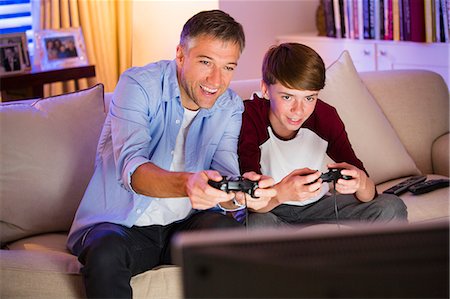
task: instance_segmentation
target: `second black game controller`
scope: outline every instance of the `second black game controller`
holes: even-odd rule
[[[212,180],[208,180],[208,184],[213,187],[228,193],[231,192],[236,192],[241,191],[248,194],[254,198],[258,198],[253,194],[258,187],[258,182],[247,179],[242,177],[232,178],[230,179],[223,177],[221,181],[217,182]]]
[[[335,182],[339,179],[341,178],[345,180],[350,180],[353,178],[350,176],[341,174],[341,169],[339,168],[330,168],[328,172],[322,174],[320,177],[321,178],[323,182]]]

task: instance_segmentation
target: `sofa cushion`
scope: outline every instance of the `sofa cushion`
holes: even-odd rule
[[[432,159],[433,173],[443,175],[449,177],[449,168],[450,164],[449,159],[449,143],[450,145],[449,137],[450,133],[446,133],[435,140],[432,145]]]
[[[426,70],[392,70],[367,73],[360,73],[361,78],[389,120],[410,155],[422,173],[434,173],[431,150],[433,142],[441,136],[449,132],[449,90],[444,80],[439,74]],[[448,173],[447,169],[440,174]],[[442,166],[448,169],[448,164]],[[448,156],[448,144],[447,146],[447,158]]]
[[[384,114],[360,78],[347,51],[344,51],[338,59],[326,70],[326,82],[325,87],[319,94],[319,98],[332,105],[336,108],[344,123],[351,143],[357,155],[363,162],[373,181],[377,184],[396,178],[421,173],[404,147]]]
[[[2,145],[0,156],[0,195],[1,201],[0,222],[1,242],[5,243],[25,237],[46,232],[67,231],[70,227],[73,217],[94,169],[95,154],[97,143],[105,117],[103,98],[103,85],[99,84],[92,88],[72,93],[21,103],[0,105],[0,118]]]
[[[428,193],[417,195],[407,192],[403,193],[400,197],[407,207],[408,213],[408,220],[410,223],[419,222],[425,222],[438,221],[444,219],[449,219],[449,209],[450,187],[438,189]],[[407,179],[408,178],[401,178],[384,183],[377,186],[377,191],[380,193],[389,188]],[[434,174],[427,175],[427,180],[440,179],[448,179],[448,177]]]

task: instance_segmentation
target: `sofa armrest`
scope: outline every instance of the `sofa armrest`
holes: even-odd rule
[[[432,145],[432,157],[433,173],[443,175],[449,177],[449,133],[446,133],[435,140]]]

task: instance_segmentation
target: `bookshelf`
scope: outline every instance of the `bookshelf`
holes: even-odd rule
[[[449,70],[450,66],[449,63],[450,43],[423,43],[407,41],[365,40],[360,40],[344,38],[334,38],[319,36],[315,33],[300,33],[298,34],[278,36],[277,43],[292,42],[302,43],[309,46],[318,52],[323,59],[327,67],[336,60],[343,50],[349,51],[356,68],[359,72],[370,71],[376,71],[400,69],[422,69],[434,71],[442,76],[446,82],[450,87]]]
[[[321,35],[338,38],[343,38],[377,40],[410,41],[421,42],[449,42],[450,20],[449,21],[450,0],[321,0],[318,10],[317,25]]]

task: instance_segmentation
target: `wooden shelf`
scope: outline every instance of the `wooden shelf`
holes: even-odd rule
[[[67,81],[84,78],[90,78],[95,77],[96,74],[94,65],[89,65],[85,66],[71,67],[66,68],[49,70],[41,70],[37,68],[33,68],[32,70],[19,73],[2,75],[0,78],[0,87],[2,99],[3,102],[12,101],[20,99],[37,98],[43,97],[43,90],[44,84]],[[19,98],[10,95],[9,91],[20,90],[20,89],[27,90],[31,90],[25,97]]]

